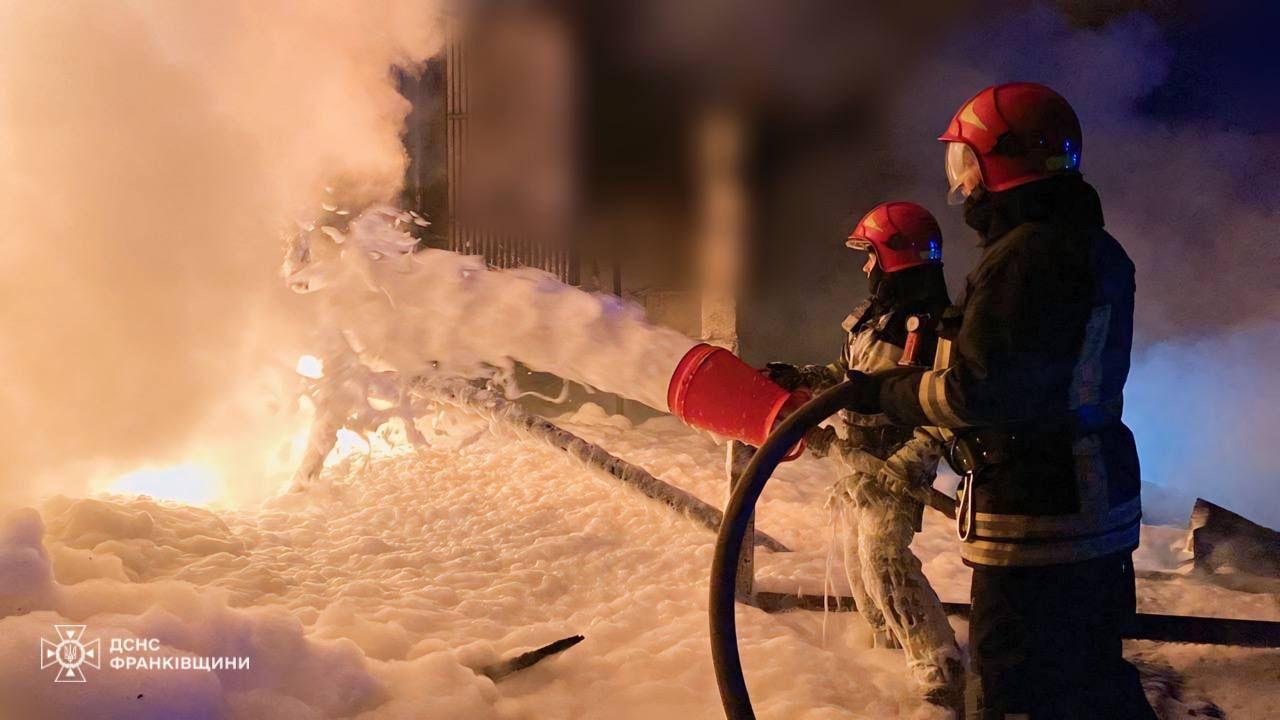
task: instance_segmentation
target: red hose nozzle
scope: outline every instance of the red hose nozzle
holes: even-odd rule
[[[692,347],[677,365],[668,388],[668,406],[673,414],[689,425],[744,442],[757,447],[763,443],[776,424],[790,411],[802,405],[808,396],[807,392],[790,393],[774,383],[726,349],[703,343]]]

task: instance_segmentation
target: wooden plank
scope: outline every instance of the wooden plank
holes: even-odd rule
[[[723,518],[722,511],[679,488],[655,477],[646,471],[563,429],[546,419],[527,411],[493,391],[463,380],[418,383],[415,390],[433,399],[467,409],[492,422],[506,424],[548,444],[634,488],[649,498],[656,500],[703,525],[714,532],[718,531]],[[785,545],[765,533],[755,532],[755,545],[776,552],[790,552]]]
[[[584,640],[584,635],[574,635],[556,641],[536,649],[499,662],[481,669],[479,672],[489,678],[496,683],[515,673],[533,666],[544,659],[564,651]]]
[[[1208,644],[1263,648],[1280,648],[1280,622],[1146,613],[1138,613],[1133,624],[1124,634],[1126,638],[1164,642]],[[853,597],[833,596],[825,598],[819,595],[755,592],[750,605],[771,613],[801,610],[840,612],[857,612]],[[970,610],[969,603],[942,603],[948,614],[967,617]]]
[[[1280,578],[1280,533],[1251,521],[1241,515],[1198,497],[1191,516],[1189,544],[1194,556],[1194,566],[1197,571],[1212,574],[1223,568],[1230,568],[1237,572],[1267,578]]]

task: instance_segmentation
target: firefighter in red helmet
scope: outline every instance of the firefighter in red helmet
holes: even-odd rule
[[[1104,230],[1099,196],[1080,174],[1082,137],[1079,121],[1067,101],[1047,87],[1029,82],[990,86],[963,104],[940,139],[946,144],[945,167],[952,198],[963,203],[965,222],[977,231],[983,256],[967,281],[961,326],[933,369],[853,378],[864,383],[855,411],[882,411],[901,426],[941,426],[954,434],[948,460],[964,478],[957,520],[964,560],[973,568],[970,650],[980,719],[1154,719],[1134,668],[1122,657],[1121,630],[1135,612],[1132,552],[1138,544],[1141,511],[1138,459],[1132,434],[1121,419],[1123,389],[1129,368],[1134,306],[1134,266],[1119,243]]]
[[[940,459],[941,445],[935,437],[911,428],[894,426],[882,415],[843,411],[834,427],[823,427],[810,434],[807,445],[819,457],[833,452],[842,470],[828,497],[833,522],[843,527],[845,571],[860,614],[870,625],[876,645],[903,648],[912,678],[926,701],[951,710],[962,704],[965,673],[961,654],[942,606],[910,548]],[[913,329],[925,322],[932,328],[950,304],[942,271],[942,237],[937,222],[925,208],[904,201],[879,204],[864,216],[847,240],[846,246],[867,253],[866,271],[870,286],[870,298],[851,313],[842,326],[847,335],[840,361],[829,365],[796,367],[778,362],[768,365],[771,378],[788,389],[805,387],[816,393],[841,382],[849,370],[872,373],[900,367],[904,363],[931,364],[934,342],[912,337]]]

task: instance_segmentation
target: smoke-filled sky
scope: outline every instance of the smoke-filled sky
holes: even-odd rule
[[[853,70],[833,80],[832,97],[844,86],[860,105],[854,111],[834,109],[832,118],[807,118],[782,133],[780,158],[767,168],[762,202],[779,205],[774,226],[765,227],[772,294],[765,297],[757,314],[764,331],[758,342],[771,348],[801,320],[807,330],[837,322],[844,312],[820,309],[828,300],[848,306],[866,291],[856,272],[862,258],[844,251],[842,239],[865,210],[883,199],[912,199],[932,209],[944,227],[949,280],[956,291],[978,255],[972,232],[964,226],[958,210],[945,207],[941,145],[934,140],[963,101],[988,84],[1016,79],[1040,81],[1057,88],[1077,107],[1085,132],[1084,174],[1101,192],[1110,230],[1125,243],[1139,267],[1143,298],[1138,310],[1142,341],[1169,339],[1276,316],[1280,306],[1280,280],[1271,270],[1280,254],[1271,229],[1280,203],[1280,184],[1273,180],[1280,157],[1277,59],[1257,59],[1258,35],[1280,10],[1232,11],[1224,18],[1150,16],[1141,13],[1089,15],[1098,25],[1083,25],[1048,4],[989,4],[950,15],[943,28],[925,24],[926,44],[908,43],[901,54],[867,60],[879,64],[878,83],[869,85]],[[818,303],[799,301],[792,287],[819,288]],[[784,98],[785,108],[771,110],[794,119],[796,103]],[[817,66],[824,60],[799,51],[791,57]],[[801,353],[820,351],[813,343],[802,339]]]
[[[44,3],[7,0],[0,4],[0,353],[0,431],[4,460],[0,467],[0,496],[9,501],[61,488],[81,489],[97,474],[186,461],[194,447],[216,448],[223,462],[260,450],[257,421],[266,421],[267,375],[293,366],[300,336],[278,273],[282,229],[314,208],[326,186],[340,179],[371,197],[388,196],[400,186],[405,159],[398,135],[409,104],[396,94],[389,68],[421,62],[436,50],[438,38],[433,2],[412,0],[371,3],[262,0],[176,2],[133,0]]]

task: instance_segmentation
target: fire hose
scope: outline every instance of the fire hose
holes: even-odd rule
[[[709,597],[710,635],[714,668],[725,714],[729,720],[755,720],[744,677],[737,643],[735,610],[737,573],[745,534],[759,497],[775,469],[810,430],[854,400],[857,387],[854,383],[844,382],[808,401],[778,425],[758,449],[737,483],[725,510],[713,557]]]

